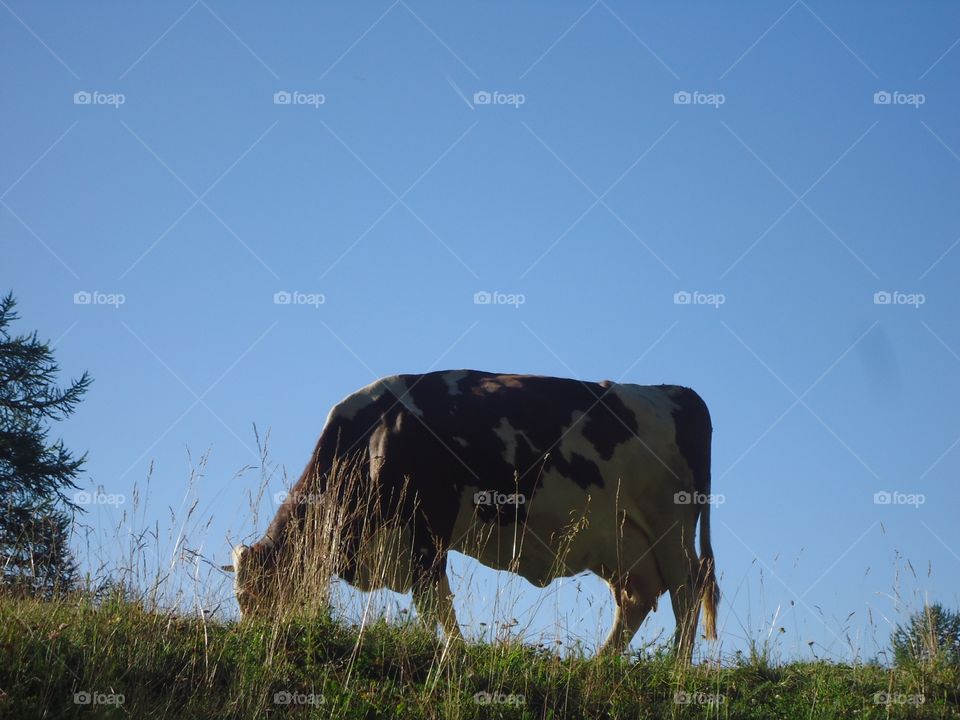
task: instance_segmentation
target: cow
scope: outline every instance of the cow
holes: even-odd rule
[[[448,552],[459,551],[494,569],[509,569],[541,588],[554,579],[591,571],[609,584],[615,601],[614,622],[600,652],[622,653],[662,594],[669,591],[676,622],[674,648],[689,661],[702,603],[706,638],[715,639],[719,592],[710,537],[710,462],[712,427],[708,407],[693,389],[672,385],[650,386],[465,370],[450,370],[384,377],[346,397],[331,410],[309,462],[259,542],[234,548],[235,590],[242,617],[275,611],[273,592],[284,582],[283,549],[295,528],[302,527],[309,498],[323,497],[339,463],[348,458],[360,471],[356,490],[339,496],[337,503],[351,505],[367,499],[397,521],[400,548],[390,560],[406,569],[385,577],[364,572],[356,531],[342,545],[348,558],[337,572],[345,581],[364,591],[384,586],[401,593],[412,591],[417,613],[435,630],[439,622],[448,639],[461,638],[446,572]],[[693,539],[700,520],[700,554]]]

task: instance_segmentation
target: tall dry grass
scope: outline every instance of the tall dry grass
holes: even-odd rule
[[[220,570],[228,542],[210,536],[211,516],[195,488],[207,472],[205,455],[195,461],[181,504],[163,526],[149,511],[151,476],[134,491],[115,529],[90,524],[77,545],[89,573],[85,587],[50,602],[0,595],[0,718],[72,717],[211,718],[315,717],[319,718],[656,717],[865,717],[960,717],[960,674],[955,668],[898,668],[877,662],[788,661],[781,656],[776,609],[758,627],[751,621],[740,627],[750,652],[741,655],[701,644],[696,664],[678,663],[658,637],[643,644],[628,657],[594,657],[586,642],[560,653],[555,643],[523,644],[528,619],[514,618],[513,605],[526,590],[521,579],[494,598],[499,621],[481,631],[486,642],[454,642],[396,607],[385,619],[381,594],[332,592],[330,578],[356,563],[372,584],[403,586],[409,579],[394,559],[410,550],[390,506],[361,500],[377,496],[354,466],[339,467],[326,491],[308,498],[303,516],[284,549],[269,611],[238,623],[232,579]],[[263,443],[259,468],[243,468],[238,480],[260,473],[249,501],[255,509],[278,476]],[[266,522],[251,511],[250,529],[236,540],[255,540]],[[400,488],[395,503],[416,503],[408,488]],[[549,604],[550,589],[539,594],[537,603]],[[364,549],[359,557],[350,553],[352,546]],[[725,588],[732,596],[743,588]]]

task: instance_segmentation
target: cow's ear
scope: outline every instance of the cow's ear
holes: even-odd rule
[[[233,564],[229,565],[224,565],[220,566],[220,569],[226,572],[232,573],[235,572],[235,568]]]

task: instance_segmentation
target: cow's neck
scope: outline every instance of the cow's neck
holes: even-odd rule
[[[261,540],[257,543],[278,552],[285,547],[290,536],[301,523],[306,513],[311,495],[320,493],[325,474],[319,472],[319,445],[313,455],[310,462],[288,494]]]

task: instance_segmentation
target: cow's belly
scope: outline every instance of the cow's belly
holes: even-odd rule
[[[386,588],[402,594],[409,591],[412,585],[413,571],[413,557],[412,534],[408,526],[399,526],[393,523],[391,527],[380,527],[371,536],[364,539],[361,550],[358,554],[355,573],[350,585],[362,591],[369,591]]]
[[[564,477],[545,478],[552,492],[539,492],[527,505],[526,517],[517,522],[512,519],[519,517],[512,506],[501,506],[500,522],[483,522],[477,514],[472,488],[463,494],[454,533],[452,549],[474,558],[488,567],[517,573],[535,585],[545,586],[558,577],[568,577],[587,570],[600,574],[602,568],[615,568],[618,561],[618,549],[622,549],[623,541],[618,539],[615,501],[604,489],[594,488],[589,493]],[[632,538],[626,543],[632,547],[645,538]]]

